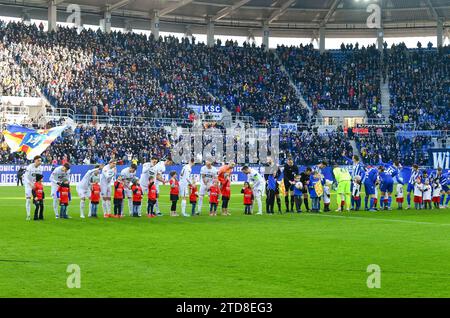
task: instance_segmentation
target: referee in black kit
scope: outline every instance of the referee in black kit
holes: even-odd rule
[[[290,211],[294,211],[294,196],[293,192],[294,184],[294,179],[295,175],[299,174],[299,170],[298,166],[294,164],[292,157],[288,157],[287,162],[284,166],[283,175],[283,180],[285,188],[285,197],[286,213],[289,213]],[[289,195],[291,198],[291,202],[289,206],[289,203]]]

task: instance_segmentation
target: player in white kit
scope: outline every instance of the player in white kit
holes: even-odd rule
[[[198,216],[201,212],[204,195],[209,191],[209,189],[212,185],[214,179],[217,178],[218,173],[216,167],[212,166],[212,162],[208,160],[206,160],[205,164],[206,165],[201,168],[200,173],[200,186],[198,202],[198,207],[197,214]]]
[[[23,177],[24,183],[26,202],[26,208],[27,220],[30,220],[31,203],[32,193],[36,179],[36,174],[43,174],[42,160],[40,156],[34,156],[33,163],[27,166]]]
[[[85,201],[90,199],[91,189],[91,180],[93,176],[98,176],[100,172],[103,167],[103,165],[96,165],[94,169],[92,169],[88,170],[76,187],[77,192],[80,199],[80,218],[84,218]],[[91,211],[89,207],[89,212],[88,216],[90,217],[91,215]]]
[[[148,189],[149,179],[152,176],[155,180],[155,185],[159,195],[159,188],[160,184],[165,184],[166,182],[163,177],[163,173],[165,172],[166,166],[171,164],[172,162],[169,158],[165,161],[158,161],[159,159],[154,156],[151,158],[151,162],[143,164],[143,167],[140,179],[140,183],[143,190],[144,194],[148,193]],[[160,216],[162,215],[159,208],[158,197],[155,205],[156,215]]]
[[[116,160],[110,160],[109,164],[104,166],[100,175],[100,185],[102,201],[102,205],[104,217],[108,218],[111,214],[111,192],[112,182],[115,176],[117,171],[116,166]]]
[[[130,167],[124,168],[120,173],[121,176],[124,183],[125,195],[126,196],[128,200],[129,216],[131,216],[133,207],[132,194],[131,187],[133,182],[136,178],[136,174],[137,166],[136,164],[131,164]]]
[[[258,205],[258,211],[257,215],[262,215],[262,197],[264,194],[265,184],[265,180],[263,176],[257,171],[247,166],[242,167],[242,172],[247,175],[248,181],[252,186],[254,197]]]
[[[192,167],[195,163],[195,162],[194,158],[191,158],[188,164],[184,165],[182,169],[180,174],[179,189],[179,195],[182,199],[181,204],[181,211],[183,216],[188,217],[191,215],[187,214],[186,213],[186,198],[189,197],[189,187],[192,183]]]
[[[53,199],[53,208],[55,215],[56,218],[59,218],[59,210],[58,212],[59,200],[57,194],[58,187],[59,187],[63,180],[68,179],[66,180],[70,180],[70,163],[66,163],[63,165],[55,168],[52,172],[50,176],[51,188],[51,195]]]

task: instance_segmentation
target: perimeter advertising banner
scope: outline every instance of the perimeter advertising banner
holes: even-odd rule
[[[17,173],[21,166],[19,165],[0,165],[0,185],[12,185],[17,184]],[[73,165],[71,168],[71,174],[70,181],[73,185],[77,184],[88,170],[93,168],[93,165]],[[236,166],[233,170],[231,177],[231,182],[243,182],[247,180],[246,175],[241,172],[241,166]],[[179,174],[183,166],[179,165],[174,165],[166,167],[166,172],[163,177],[167,180],[169,179],[169,174],[171,171],[175,171]],[[44,182],[49,182],[50,175],[54,167],[50,165],[43,165],[44,175]],[[400,173],[402,179],[407,182],[409,180],[411,168],[409,167],[404,167]],[[333,181],[332,170],[329,166],[322,171],[326,179]],[[195,165],[192,169],[192,173],[196,181],[198,181],[201,167],[200,165]],[[263,167],[252,167],[259,170],[262,175],[265,172]],[[117,166],[119,172],[128,166]],[[141,172],[142,166],[139,166],[137,173],[138,178]],[[299,166],[300,171],[304,171],[307,166]],[[353,166],[345,166],[351,172]],[[435,170],[429,169],[428,174]]]
[[[450,167],[450,149],[430,149],[428,150],[429,154],[429,159],[430,161],[429,165],[435,169],[439,167],[443,168],[444,169],[449,169]]]

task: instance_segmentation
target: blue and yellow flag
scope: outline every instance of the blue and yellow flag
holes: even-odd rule
[[[60,126],[49,129],[36,130],[13,124],[7,126],[3,133],[5,141],[10,148],[12,153],[22,151],[26,153],[28,159],[32,159],[37,155],[41,155],[55,139],[57,139],[68,126]]]

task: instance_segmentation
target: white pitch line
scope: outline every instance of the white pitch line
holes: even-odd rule
[[[375,218],[366,217],[346,216],[342,215],[342,216],[335,215],[317,214],[306,214],[304,215],[324,217],[339,218],[351,219],[366,220],[382,221],[393,222],[403,223],[414,224],[430,225],[445,226],[450,226],[450,224],[444,223],[439,223],[427,222],[419,221],[403,220],[395,219]]]

